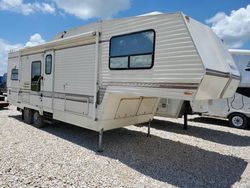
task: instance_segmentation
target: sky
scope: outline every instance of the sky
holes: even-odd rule
[[[38,0],[0,0],[0,75],[6,72],[7,66],[7,55],[9,50],[28,46],[32,46],[43,43],[50,40],[55,35],[59,32],[91,23],[101,19],[110,19],[134,16],[156,11],[165,13],[181,11],[195,19],[211,27],[216,34],[222,39],[229,48],[237,48],[250,49],[250,0]]]

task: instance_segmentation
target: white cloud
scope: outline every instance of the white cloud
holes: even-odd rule
[[[121,11],[126,10],[130,7],[130,0],[80,0],[82,1],[76,0],[52,0],[56,3],[57,7],[63,10],[67,13],[75,16],[79,18],[84,20],[95,17],[100,18],[109,18]]]
[[[28,42],[26,42],[25,47],[30,47],[38,45],[44,43],[45,41],[41,36],[39,33],[35,33],[35,34],[31,36]]]
[[[21,44],[12,44],[2,39],[0,39],[0,76],[7,72],[7,68],[8,54],[10,50],[23,48],[24,47],[28,47],[38,45],[44,43],[45,41],[41,36],[39,33],[35,33],[37,34],[32,35],[29,40],[25,45]]]
[[[223,39],[228,47],[233,48],[239,48],[243,46],[246,42],[250,40],[250,4],[245,8],[241,8],[237,10],[233,10],[230,15],[226,15],[223,11],[218,13],[213,17],[205,21],[209,24],[212,24],[212,28],[215,33],[222,39]]]
[[[53,5],[44,2],[40,3],[36,2],[32,3],[24,3],[23,0],[0,0],[0,10],[16,12],[20,13],[24,15],[29,15],[36,12],[49,13],[54,13],[55,11],[55,9]]]
[[[44,14],[57,12],[60,16],[65,13],[73,15],[79,18],[84,20],[92,18],[109,18],[121,11],[126,10],[130,7],[131,0],[50,0],[46,0],[25,2],[24,0],[0,0],[0,11],[8,11],[20,13],[24,15],[28,15],[39,12]]]

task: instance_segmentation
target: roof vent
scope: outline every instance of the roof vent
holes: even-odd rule
[[[64,38],[64,36],[67,32],[68,31],[64,31],[61,36],[61,38]]]

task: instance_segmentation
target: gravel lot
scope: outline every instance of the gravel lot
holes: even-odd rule
[[[97,153],[98,134],[94,132],[67,124],[57,123],[41,129],[37,129],[22,122],[20,114],[14,107],[0,111],[0,187],[119,187],[232,187],[250,187],[250,130],[239,130],[227,127],[226,121],[190,116],[189,130],[182,130],[182,119],[159,118],[152,123],[151,138],[146,138],[147,127],[132,126],[107,132],[104,133],[104,153]]]

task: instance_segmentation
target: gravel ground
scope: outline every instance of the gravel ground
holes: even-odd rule
[[[151,137],[146,138],[147,127],[131,126],[104,133],[104,153],[97,153],[96,148],[98,141],[98,134],[94,132],[67,124],[58,123],[39,129],[23,123],[19,112],[15,111],[14,106],[0,112],[0,187],[124,187],[250,187],[250,130],[239,130],[227,127],[226,121],[190,116],[189,127],[188,131],[182,130],[182,119],[158,118],[152,122]]]

